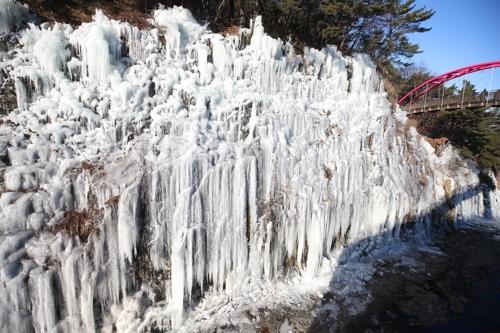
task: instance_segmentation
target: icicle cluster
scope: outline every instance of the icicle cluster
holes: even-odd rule
[[[475,171],[458,159],[449,148],[438,158],[433,148],[405,123],[404,113],[391,108],[372,64],[364,56],[342,57],[332,45],[321,50],[305,49],[302,56],[296,55],[292,46],[265,35],[260,18],[237,36],[216,35],[197,23],[188,11],[179,7],[154,12],[155,28],[145,31],[111,20],[98,11],[93,21],[74,29],[67,25],[31,26],[22,32],[19,48],[5,56],[0,66],[16,83],[18,108],[2,119],[0,126],[0,222],[0,331],[23,332],[83,332],[112,329],[140,331],[152,327],[166,329],[179,328],[197,301],[207,290],[235,296],[262,283],[298,275],[314,278],[340,246],[393,229],[395,238],[402,223],[417,219],[425,226],[432,210],[448,200],[456,200],[455,220],[483,214],[482,191],[475,189],[464,191],[463,198],[450,196],[479,181]],[[162,311],[148,311],[154,305]]]

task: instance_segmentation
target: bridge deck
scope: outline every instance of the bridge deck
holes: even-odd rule
[[[459,96],[445,99],[434,99],[422,101],[401,106],[403,110],[410,114],[417,114],[421,113],[443,111],[447,110],[450,111],[469,108],[494,107],[500,107],[500,90],[488,93],[464,98]]]

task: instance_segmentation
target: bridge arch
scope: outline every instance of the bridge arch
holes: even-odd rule
[[[500,67],[500,60],[496,60],[498,61],[494,61],[477,64],[457,69],[440,75],[424,82],[423,82],[401,97],[398,102],[399,105],[402,105],[406,102],[412,97],[417,99],[422,96],[427,92],[435,87],[443,84],[446,82],[462,76],[476,72],[498,67]]]

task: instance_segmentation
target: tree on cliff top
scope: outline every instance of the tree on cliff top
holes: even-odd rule
[[[291,0],[263,1],[266,11],[262,13],[270,31],[277,31],[281,37],[293,36],[301,40],[304,44],[317,47],[321,47],[327,44],[335,44],[343,54],[362,53],[368,53],[382,70],[390,70],[390,66],[397,66],[407,64],[407,60],[420,51],[419,45],[409,41],[409,34],[426,32],[431,29],[421,25],[434,15],[434,11],[426,8],[417,8],[414,0]]]
[[[419,45],[410,42],[408,34],[425,32],[431,29],[421,25],[433,15],[435,11],[425,8],[417,8],[414,0],[206,0],[199,3],[198,7],[202,6],[209,12],[215,13],[213,20],[232,24],[239,22],[247,22],[257,14],[262,15],[267,29],[272,33],[286,39],[290,36],[303,44],[320,48],[327,44],[333,44],[338,46],[339,50],[345,54],[349,54],[361,52],[369,54],[378,65],[395,64],[404,64],[405,60],[420,52]],[[188,1],[169,1],[173,3],[178,2],[189,5]],[[199,8],[192,8],[196,12],[200,13]]]

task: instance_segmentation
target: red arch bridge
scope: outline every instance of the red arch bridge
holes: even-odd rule
[[[496,90],[492,91],[486,90],[480,93],[471,94],[465,94],[465,84],[460,94],[457,95],[445,96],[445,92],[444,83],[462,76],[477,72],[500,67],[500,60],[488,62],[460,68],[443,74],[421,83],[413,89],[401,97],[398,102],[402,109],[411,114],[415,114],[445,110],[454,110],[466,108],[491,107],[500,106],[500,90]],[[437,94],[429,94],[434,88],[438,88]]]

